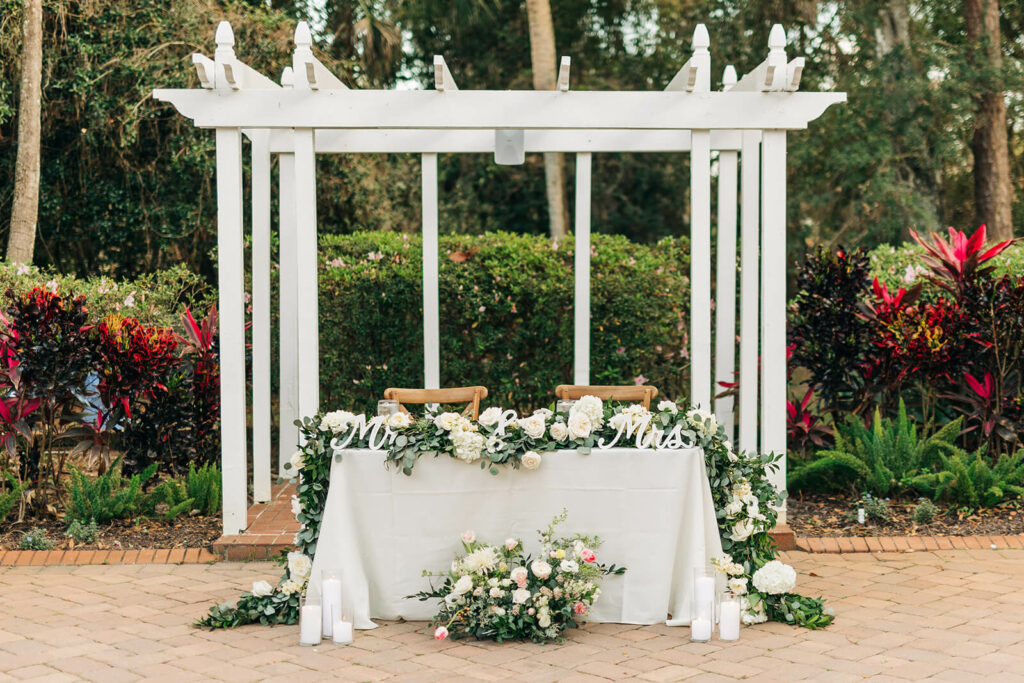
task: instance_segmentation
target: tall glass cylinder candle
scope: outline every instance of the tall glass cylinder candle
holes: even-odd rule
[[[399,402],[393,399],[383,399],[378,401],[377,416],[389,416],[400,411]]]
[[[694,568],[693,573],[693,593],[691,603],[691,640],[697,642],[708,642],[711,638],[714,621],[715,582],[715,576],[705,568]]]
[[[336,569],[324,569],[322,572],[321,593],[322,621],[322,635],[326,638],[332,636],[334,623],[340,619],[342,598],[341,572]]]
[[[575,400],[565,399],[559,399],[556,403],[556,413],[568,414],[575,403]]]
[[[725,641],[735,641],[739,639],[740,626],[741,620],[741,602],[742,598],[731,593],[725,593],[721,599],[719,605],[719,612],[720,616],[719,625],[719,639]]]
[[[317,602],[309,602],[304,598],[300,600],[300,645],[305,646],[312,646],[321,644],[322,634],[322,611],[321,604]]]

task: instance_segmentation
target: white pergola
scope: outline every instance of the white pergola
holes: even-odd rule
[[[607,152],[686,152],[690,153],[691,320],[690,325],[691,403],[714,412],[730,434],[735,434],[733,399],[713,399],[715,383],[736,378],[737,255],[742,269],[739,290],[739,447],[744,450],[784,453],[786,449],[786,131],[803,128],[846,94],[798,91],[804,59],[787,60],[783,27],[772,27],[766,60],[739,80],[733,67],[725,67],[723,91],[711,91],[710,40],[703,24],[694,30],[692,55],[663,91],[569,91],[570,59],[563,56],[556,91],[460,91],[442,56],[434,57],[435,90],[350,90],[313,56],[310,30],[304,22],[297,26],[292,66],[285,68],[279,85],[237,59],[231,26],[223,21],[217,29],[215,58],[192,55],[201,89],[154,90],[154,98],[170,103],[197,126],[216,130],[224,534],[236,534],[245,528],[247,505],[247,402],[245,381],[243,135],[251,141],[252,224],[253,486],[255,502],[269,501],[271,491],[270,256],[272,154],[279,161],[280,456],[287,460],[299,438],[293,420],[319,411],[316,154],[413,153],[422,155],[424,387],[439,387],[438,196],[437,157],[440,153],[494,153],[497,163],[521,163],[525,153],[563,152],[576,154],[574,342],[574,384],[590,383],[590,216],[592,155]],[[717,220],[717,270],[712,289],[712,150],[718,151]],[[774,483],[785,488],[784,464]],[[758,356],[761,360],[759,412]],[[737,254],[737,227],[743,244]]]

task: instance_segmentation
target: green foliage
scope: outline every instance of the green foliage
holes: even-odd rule
[[[93,520],[99,523],[105,523],[111,520],[126,518],[142,512],[144,502],[143,484],[153,477],[157,469],[155,463],[126,481],[122,476],[119,459],[103,474],[93,480],[74,468],[71,473],[70,492],[70,499],[67,511],[67,519],[71,521],[78,520],[82,522]]]
[[[941,289],[922,276],[925,271],[921,258],[924,249],[911,241],[896,246],[887,244],[878,246],[869,252],[870,267],[869,280],[875,277],[885,284],[890,292],[896,292],[901,287],[908,289],[913,285],[923,283],[921,300],[932,302],[936,300],[944,293]],[[992,277],[997,278],[1007,275],[1024,275],[1024,245],[1015,244],[992,259],[987,265],[993,265]]]
[[[26,488],[27,484],[20,482],[9,472],[3,472],[10,488],[4,492],[0,492],[0,523],[5,520],[14,506],[19,500],[22,492]]]
[[[442,386],[482,384],[490,389],[490,401],[524,412],[547,402],[555,385],[571,381],[572,359],[573,243],[557,245],[542,237],[496,233],[477,237],[443,236],[440,243],[440,305]],[[420,237],[387,233],[359,233],[348,236],[327,236],[321,240],[320,305],[321,390],[322,404],[373,413],[377,399],[388,386],[418,386],[422,384],[422,266]],[[688,328],[688,241],[670,237],[649,248],[616,236],[593,236],[591,381],[597,384],[631,384],[641,375],[665,395],[685,395],[688,372],[685,341]]]
[[[52,550],[54,547],[54,541],[47,536],[46,530],[39,527],[34,527],[24,534],[19,543],[20,550]]]
[[[935,521],[940,511],[938,507],[930,500],[926,498],[922,498],[918,504],[914,508],[912,512],[912,519],[917,524],[925,525],[930,524]]]
[[[91,519],[87,524],[78,519],[73,519],[66,530],[65,535],[79,544],[91,544],[95,542],[98,537],[98,527],[95,519]]]
[[[787,486],[792,490],[842,490],[852,487],[882,497],[905,487],[908,478],[918,473],[921,469],[939,461],[944,450],[950,447],[960,431],[960,418],[949,423],[928,437],[919,437],[917,427],[907,416],[906,407],[901,398],[897,420],[882,417],[877,407],[870,429],[857,418],[850,416],[845,425],[837,428],[835,448],[818,452],[816,459],[790,472]]]
[[[864,509],[866,518],[881,523],[885,523],[891,520],[892,515],[888,499],[876,497],[869,494],[864,494],[859,502],[859,506]]]
[[[298,623],[300,594],[296,593],[288,595],[276,590],[270,595],[258,597],[250,594],[245,594],[234,604],[226,603],[210,607],[208,615],[194,623],[197,626],[211,630],[231,628],[248,624],[257,623],[264,625],[289,624]]]
[[[985,447],[969,453],[958,447],[940,456],[940,463],[935,472],[918,475],[909,481],[912,487],[936,500],[942,500],[974,508],[995,506],[1005,501],[1024,496],[1024,448],[1013,454],[1002,454],[992,466],[984,457]]]
[[[172,519],[182,514],[188,514],[194,511],[205,516],[213,516],[219,512],[221,505],[221,473],[219,467],[214,464],[203,465],[198,469],[192,464],[183,480],[171,479],[160,482],[146,498],[145,509],[152,512],[158,504],[163,503],[169,507],[162,515],[164,519]]]
[[[797,594],[787,593],[779,595],[761,595],[766,613],[770,620],[804,627],[813,630],[823,628],[831,624],[835,620],[830,608],[825,608],[823,598],[809,598]]]

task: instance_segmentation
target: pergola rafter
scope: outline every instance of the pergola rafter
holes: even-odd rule
[[[252,184],[254,498],[261,502],[270,496],[270,204],[272,156],[279,158],[280,238],[280,448],[284,460],[299,438],[292,420],[319,410],[316,194],[316,154],[398,152],[421,154],[423,194],[424,385],[429,388],[440,384],[437,155],[441,153],[494,153],[497,163],[522,163],[524,153],[563,152],[576,153],[574,383],[589,384],[590,346],[590,211],[592,154],[607,152],[689,152],[690,158],[691,311],[690,316],[691,400],[694,405],[714,410],[730,434],[734,432],[732,399],[713,400],[713,383],[735,379],[737,216],[742,246],[740,256],[739,448],[782,453],[786,448],[785,231],[786,130],[804,128],[833,104],[845,101],[845,94],[798,92],[804,58],[787,61],[783,27],[772,27],[766,60],[739,80],[732,66],[725,68],[722,91],[711,91],[710,38],[703,24],[694,31],[692,55],[662,92],[570,91],[570,59],[562,57],[555,91],[461,91],[444,57],[434,57],[434,90],[351,90],[313,55],[311,33],[304,21],[297,26],[292,64],[283,70],[280,86],[237,59],[230,26],[223,21],[217,29],[214,58],[192,55],[201,88],[154,91],[154,98],[168,102],[198,126],[217,130],[219,290],[221,317],[222,429],[225,533],[238,533],[246,519],[246,429],[242,173],[242,138],[251,140]],[[713,335],[711,257],[712,153],[718,151],[716,314]],[[784,466],[775,483],[785,486]],[[762,359],[758,394],[758,357]]]

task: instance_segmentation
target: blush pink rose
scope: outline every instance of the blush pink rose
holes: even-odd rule
[[[434,632],[433,637],[438,640],[443,640],[447,638],[449,634],[449,632],[447,628],[443,626],[439,626]]]
[[[596,561],[596,557],[594,552],[589,549],[584,549],[580,555],[583,560],[588,563],[592,563]]]
[[[577,601],[574,605],[573,610],[575,614],[580,615],[585,614],[587,610],[587,605],[581,601]]]
[[[462,533],[461,537],[462,541],[468,544],[473,543],[476,539],[475,532],[472,530],[467,530]]]

